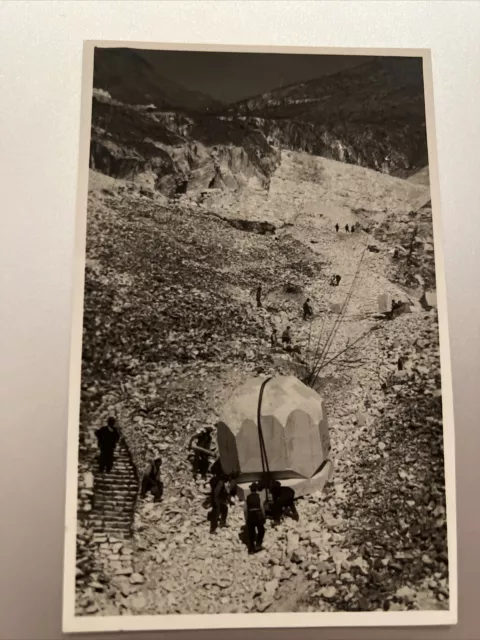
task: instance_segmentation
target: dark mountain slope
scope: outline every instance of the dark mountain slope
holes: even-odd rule
[[[251,126],[256,126],[282,146],[305,151],[401,176],[409,176],[428,164],[423,86],[422,60],[415,58],[376,58],[347,70],[304,83],[292,85],[231,105],[227,111],[229,118],[245,118]]]
[[[197,111],[204,111],[220,105],[210,97],[200,92],[188,90],[182,86],[164,77],[142,56],[141,51],[125,48],[106,49],[98,47],[95,51],[94,70],[94,87],[108,91],[113,98],[128,104],[144,105],[153,104],[160,109],[178,108]]]

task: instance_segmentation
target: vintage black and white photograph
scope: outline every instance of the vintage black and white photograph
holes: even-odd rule
[[[79,170],[88,171],[88,194],[82,255],[82,342],[77,374],[79,402],[70,446],[75,448],[75,491],[74,554],[66,561],[75,583],[75,619],[107,620],[141,618],[225,614],[246,614],[317,614],[320,626],[323,614],[377,613],[379,624],[388,624],[391,614],[409,615],[448,612],[451,604],[444,442],[446,394],[442,327],[444,275],[439,267],[440,221],[431,192],[432,168],[422,55],[378,55],[160,49],[104,45],[94,48],[92,77],[88,78],[89,156]]]

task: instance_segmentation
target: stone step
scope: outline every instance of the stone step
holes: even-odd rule
[[[133,508],[133,503],[111,500],[95,500],[93,508],[96,509],[103,509],[107,508],[131,512]]]
[[[131,509],[134,509],[136,502],[136,494],[124,495],[111,495],[105,494],[103,495],[98,495],[94,497],[92,504],[102,504],[107,503],[118,506],[123,505],[127,506]]]
[[[93,517],[103,517],[107,511],[113,515],[121,515],[122,517],[126,517],[131,518],[132,510],[126,506],[122,507],[106,504],[108,505],[95,505],[91,513]]]
[[[117,517],[119,518],[126,519],[130,521],[131,517],[129,512],[119,510],[117,509],[105,508],[101,509],[95,510],[94,514],[101,517],[105,519],[112,518],[116,519]]]
[[[108,513],[98,512],[95,515],[97,519],[103,522],[116,522],[124,524],[130,524],[130,517],[126,512],[125,514],[112,512]]]
[[[120,538],[131,537],[135,506],[139,488],[139,483],[129,454],[124,443],[120,443],[115,453],[112,470],[107,473],[101,473],[97,465],[94,471],[93,496],[93,508],[90,514],[90,522],[94,531],[97,536],[108,535],[114,535]]]
[[[94,474],[95,478],[107,478],[112,476],[121,475],[127,475],[135,477],[134,471],[130,468],[118,468],[114,466],[110,472],[105,472],[103,473],[99,472]]]
[[[112,467],[114,468],[110,471],[106,471],[105,473],[99,473],[101,472],[95,473],[95,477],[98,478],[107,478],[110,476],[115,476],[119,475],[121,476],[126,475],[135,477],[135,473],[130,469],[119,469],[116,467]]]
[[[94,484],[110,483],[117,482],[122,482],[137,483],[137,480],[135,476],[130,474],[112,474],[106,477],[101,477],[94,479]]]
[[[117,505],[119,504],[104,502],[106,503],[96,503],[90,513],[105,513],[109,512],[114,514],[119,513],[127,515],[131,517],[132,510],[129,506],[125,505]]]
[[[139,485],[134,481],[120,480],[120,478],[117,482],[113,481],[108,482],[104,481],[97,484],[94,488],[97,489],[108,488],[108,489],[117,487],[118,488],[135,488]]]
[[[92,523],[95,528],[110,526],[115,527],[126,528],[130,528],[131,524],[130,519],[124,519],[102,518],[98,518]]]
[[[100,535],[102,534],[113,535],[114,535],[120,539],[130,538],[132,535],[132,531],[130,530],[124,530],[122,531],[114,528],[106,527],[107,528],[102,528],[95,532]]]
[[[131,510],[135,507],[135,500],[122,498],[121,499],[111,496],[95,496],[93,503],[95,505],[104,505],[108,504],[114,508],[127,508]]]
[[[93,511],[97,510],[102,511],[106,508],[119,511],[126,511],[132,513],[134,506],[134,504],[130,502],[122,502],[114,501],[105,500],[99,501],[94,503],[93,507]]]
[[[137,485],[130,484],[128,485],[103,485],[95,489],[94,493],[105,494],[111,494],[115,492],[122,494],[134,494],[139,490]]]
[[[94,492],[101,491],[108,491],[110,492],[114,490],[123,490],[130,491],[137,490],[138,486],[138,483],[118,482],[119,483],[112,482],[114,483],[103,483],[94,487]]]
[[[133,466],[130,463],[119,460],[114,460],[112,471],[116,469],[129,470],[133,470]],[[99,469],[97,467],[97,473],[101,473]]]
[[[128,528],[132,525],[129,518],[121,519],[107,518],[103,518],[97,522],[97,526],[103,525],[103,527],[108,526],[116,526],[122,528]]]
[[[126,505],[130,508],[133,508],[136,501],[136,493],[134,494],[125,494],[121,495],[105,494],[97,494],[94,498],[93,502],[96,504],[102,504],[106,502],[120,506],[121,505]]]
[[[133,488],[138,486],[138,483],[136,481],[128,480],[120,480],[107,482],[103,481],[94,485],[94,490],[102,489],[104,488],[109,489],[117,487],[126,488]]]
[[[107,479],[103,478],[96,483],[97,488],[106,487],[114,487],[118,486],[125,487],[134,487],[138,486],[136,479],[129,476],[118,476],[115,478],[111,478]]]

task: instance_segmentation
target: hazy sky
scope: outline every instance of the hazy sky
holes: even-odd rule
[[[363,56],[343,56],[237,53],[186,52],[182,51],[141,51],[137,50],[166,78],[177,82],[188,89],[201,91],[223,102],[231,102],[259,94],[278,87],[315,78],[357,65],[369,59]]]

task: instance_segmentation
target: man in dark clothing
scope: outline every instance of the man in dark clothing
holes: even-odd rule
[[[107,421],[107,425],[100,428],[95,433],[100,451],[99,462],[99,469],[101,473],[105,472],[109,472],[112,470],[114,457],[114,451],[120,437],[119,433],[115,425],[115,420],[113,417],[109,417]]]
[[[355,229],[355,227],[353,224],[351,227],[351,233],[354,233]]]
[[[287,327],[282,334],[282,335],[281,339],[283,344],[291,344],[292,338],[291,340],[290,326],[287,326]]]
[[[210,515],[210,533],[214,535],[220,523],[220,527],[225,527],[228,514],[228,506],[230,498],[226,483],[226,477],[222,475],[213,476],[210,482],[211,492],[212,509]]]
[[[247,497],[245,503],[245,515],[248,538],[248,548],[250,555],[261,549],[262,544],[265,533],[265,515],[264,510],[260,496],[258,492],[258,485],[254,482],[250,487],[250,493]]]
[[[338,223],[336,223],[335,227],[337,234],[339,230],[339,226]]]
[[[257,288],[256,293],[256,299],[257,307],[260,308],[262,307],[261,294],[262,296],[262,288],[260,284]]]
[[[207,426],[204,430],[192,437],[189,444],[189,449],[193,448],[193,444],[196,440],[196,446],[204,450],[205,451],[194,450],[194,459],[193,463],[195,472],[200,474],[202,478],[206,478],[209,467],[209,453],[212,443],[212,437],[213,427]]]
[[[348,222],[345,226],[345,230],[348,234],[349,230],[349,227]]]
[[[341,280],[341,276],[337,274],[335,277],[335,286],[338,286]]]
[[[275,524],[279,524],[283,516],[289,516],[296,520],[300,519],[294,502],[295,492],[291,487],[284,486],[282,487],[280,481],[274,481],[271,487],[272,499],[271,515]]]
[[[313,311],[311,306],[310,304],[310,300],[309,298],[304,302],[303,307],[303,319],[305,320],[313,315]]]
[[[271,344],[272,347],[276,347],[278,343],[278,339],[277,330],[276,328],[273,328],[272,333],[270,340]]]
[[[160,473],[162,461],[159,457],[152,460],[147,466],[143,475],[141,490],[141,498],[145,498],[148,491],[151,491],[154,497],[155,502],[160,501],[163,495],[163,484]]]

